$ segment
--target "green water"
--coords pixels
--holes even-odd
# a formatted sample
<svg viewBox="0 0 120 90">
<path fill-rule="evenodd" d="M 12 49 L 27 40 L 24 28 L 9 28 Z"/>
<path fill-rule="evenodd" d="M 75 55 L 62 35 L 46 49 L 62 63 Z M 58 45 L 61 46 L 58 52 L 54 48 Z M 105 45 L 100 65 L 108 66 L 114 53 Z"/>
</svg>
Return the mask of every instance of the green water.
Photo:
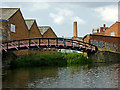
<svg viewBox="0 0 120 90">
<path fill-rule="evenodd" d="M 2 82 L 3 88 L 28 88 L 26 87 L 33 88 L 117 88 L 118 86 L 118 78 L 119 80 L 118 76 L 120 73 L 119 66 L 120 64 L 96 64 L 94 65 L 90 65 L 92 66 L 86 65 L 82 66 L 78 65 L 74 65 L 65 67 L 42 67 L 26 68 L 22 68 L 10 70 L 7 70 L 7 75 L 3 77 L 3 81 Z"/>
</svg>

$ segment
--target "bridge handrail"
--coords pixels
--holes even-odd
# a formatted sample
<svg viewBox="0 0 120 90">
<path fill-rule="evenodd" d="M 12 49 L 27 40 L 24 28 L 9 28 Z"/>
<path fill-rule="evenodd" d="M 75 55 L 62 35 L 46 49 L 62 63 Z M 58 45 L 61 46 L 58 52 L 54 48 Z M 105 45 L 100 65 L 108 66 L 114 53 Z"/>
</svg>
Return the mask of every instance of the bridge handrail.
<svg viewBox="0 0 120 90">
<path fill-rule="evenodd" d="M 27 38 L 23 39 L 19 39 L 6 41 L 3 41 L 2 44 L 7 43 L 18 41 L 28 40 L 39 39 L 64 39 L 65 40 L 64 38 Z M 72 39 L 67 39 L 67 40 L 71 40 Z"/>
<path fill-rule="evenodd" d="M 89 43 L 84 42 L 82 41 L 69 39 L 63 38 L 26 38 L 24 39 L 20 39 L 7 41 L 3 41 L 2 44 L 8 43 L 7 44 L 9 43 L 18 41 L 18 42 L 26 40 L 30 40 L 28 41 L 38 39 L 39 40 L 47 39 L 48 41 L 52 39 L 56 40 L 56 42 L 57 44 L 58 42 L 57 41 L 60 40 L 62 40 L 64 44 L 67 42 L 75 43 L 81 45 L 85 46 L 86 47 L 91 46 L 96 48 L 96 50 L 98 50 L 97 46 L 93 45 Z M 87 43 L 88 45 L 89 46 L 86 45 Z M 75 41 L 77 42 L 72 42 Z M 79 44 L 82 43 L 84 44 Z M 41 42 L 42 41 L 40 41 L 40 42 Z"/>
</svg>

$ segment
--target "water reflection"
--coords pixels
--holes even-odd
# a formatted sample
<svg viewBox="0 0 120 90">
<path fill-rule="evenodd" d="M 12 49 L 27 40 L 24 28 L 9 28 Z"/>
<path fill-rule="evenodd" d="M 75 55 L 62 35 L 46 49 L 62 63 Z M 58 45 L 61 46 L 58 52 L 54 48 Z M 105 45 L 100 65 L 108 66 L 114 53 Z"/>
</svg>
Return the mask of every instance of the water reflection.
<svg viewBox="0 0 120 90">
<path fill-rule="evenodd" d="M 119 71 L 118 73 L 119 69 L 118 65 L 120 65 L 120 64 L 109 64 L 110 65 L 102 64 L 96 64 L 98 65 L 93 65 L 91 66 L 87 65 L 83 66 L 77 65 L 65 67 L 48 67 L 30 68 L 24 68 L 12 70 L 9 70 L 7 75 L 3 80 L 3 87 L 20 88 L 27 87 L 32 88 L 36 87 L 34 88 L 117 88 L 118 86 L 118 75 L 120 74 Z"/>
<path fill-rule="evenodd" d="M 23 88 L 28 87 L 28 83 L 37 82 L 38 78 L 39 79 L 50 77 L 54 77 L 57 76 L 57 68 L 53 67 L 42 67 L 36 68 L 38 67 L 34 68 L 23 68 L 11 70 L 8 70 L 7 74 L 3 79 L 3 83 L 2 81 L 3 86 L 3 88 L 6 87 Z"/>
</svg>

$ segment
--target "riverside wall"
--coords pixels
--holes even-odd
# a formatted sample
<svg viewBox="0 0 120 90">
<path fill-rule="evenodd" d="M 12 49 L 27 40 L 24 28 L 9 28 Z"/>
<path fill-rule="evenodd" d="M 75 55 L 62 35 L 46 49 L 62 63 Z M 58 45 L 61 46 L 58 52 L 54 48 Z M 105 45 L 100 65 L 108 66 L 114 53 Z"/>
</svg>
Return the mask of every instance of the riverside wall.
<svg viewBox="0 0 120 90">
<path fill-rule="evenodd" d="M 98 51 L 93 55 L 92 53 L 89 57 L 95 62 L 100 63 L 119 63 L 120 61 L 120 53 L 113 52 L 107 51 Z"/>
</svg>

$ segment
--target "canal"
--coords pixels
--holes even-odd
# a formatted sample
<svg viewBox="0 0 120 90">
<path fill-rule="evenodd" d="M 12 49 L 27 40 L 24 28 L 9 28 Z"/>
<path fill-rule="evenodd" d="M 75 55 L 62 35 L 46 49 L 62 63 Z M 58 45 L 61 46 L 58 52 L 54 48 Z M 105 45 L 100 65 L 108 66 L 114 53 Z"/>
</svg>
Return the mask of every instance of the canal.
<svg viewBox="0 0 120 90">
<path fill-rule="evenodd" d="M 17 69 L 7 70 L 7 75 L 3 77 L 3 79 L 2 84 L 3 88 L 28 88 L 26 87 L 33 88 L 117 88 L 118 86 L 118 82 L 119 80 L 118 75 L 120 74 L 119 70 L 119 66 L 120 64 L 107 64 L 103 63 L 99 64 L 96 63 L 95 65 L 86 65 L 82 66 L 78 65 L 74 65 L 65 67 L 43 67 L 25 68 L 21 68 Z"/>
</svg>

